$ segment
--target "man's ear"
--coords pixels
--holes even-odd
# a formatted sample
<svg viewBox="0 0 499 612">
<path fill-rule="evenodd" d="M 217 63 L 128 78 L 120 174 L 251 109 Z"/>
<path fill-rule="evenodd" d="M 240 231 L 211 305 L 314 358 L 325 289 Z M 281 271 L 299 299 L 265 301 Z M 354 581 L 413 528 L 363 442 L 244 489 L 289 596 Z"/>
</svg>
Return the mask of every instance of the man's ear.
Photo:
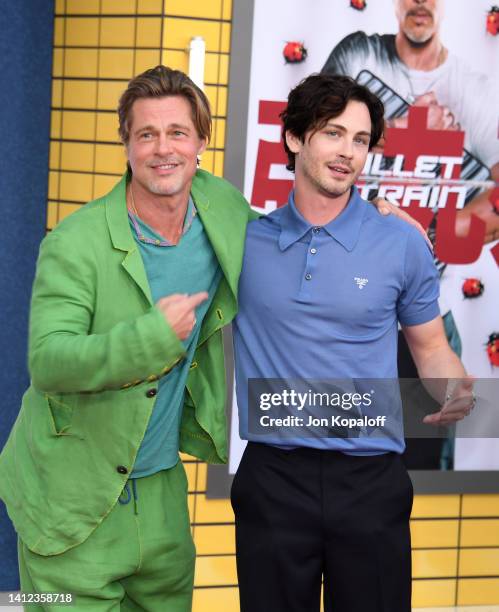
<svg viewBox="0 0 499 612">
<path fill-rule="evenodd" d="M 295 153 L 295 154 L 300 152 L 303 145 L 302 140 L 291 132 L 292 131 L 287 130 L 285 134 L 286 143 L 291 152 Z"/>
<path fill-rule="evenodd" d="M 206 138 L 204 138 L 200 140 L 200 146 L 199 146 L 197 154 L 200 155 L 206 150 L 207 146 L 208 143 Z"/>
</svg>

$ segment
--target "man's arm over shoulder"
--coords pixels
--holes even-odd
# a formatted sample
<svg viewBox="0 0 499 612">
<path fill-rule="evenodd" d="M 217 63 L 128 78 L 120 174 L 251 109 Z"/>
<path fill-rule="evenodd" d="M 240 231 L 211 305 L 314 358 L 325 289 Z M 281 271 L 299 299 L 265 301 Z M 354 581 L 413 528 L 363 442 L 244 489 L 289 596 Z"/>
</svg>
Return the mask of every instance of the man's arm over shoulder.
<svg viewBox="0 0 499 612">
<path fill-rule="evenodd" d="M 94 259 L 91 248 L 87 247 L 70 232 L 60 232 L 56 229 L 42 241 L 31 301 L 29 344 L 29 367 L 33 384 L 39 391 L 66 393 L 99 391 L 118 388 L 151 376 L 159 376 L 183 357 L 184 348 L 157 308 L 153 307 L 143 314 L 116 324 L 105 333 L 90 333 L 97 300 L 97 263 Z M 120 309 L 118 300 L 112 307 Z"/>
</svg>

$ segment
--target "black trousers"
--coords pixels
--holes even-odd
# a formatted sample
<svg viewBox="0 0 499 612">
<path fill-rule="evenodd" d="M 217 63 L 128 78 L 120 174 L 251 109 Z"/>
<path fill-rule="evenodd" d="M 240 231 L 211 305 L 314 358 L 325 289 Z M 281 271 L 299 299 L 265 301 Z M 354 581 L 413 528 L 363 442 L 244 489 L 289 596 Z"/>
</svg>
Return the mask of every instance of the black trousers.
<svg viewBox="0 0 499 612">
<path fill-rule="evenodd" d="M 236 519 L 236 549 L 241 608 L 241 612 L 319 612 L 321 587 L 324 581 L 324 612 L 411 612 L 411 553 L 409 523 L 413 497 L 412 483 L 399 455 L 392 453 L 368 457 L 348 456 L 339 452 L 310 449 L 282 450 L 260 443 L 249 443 L 233 482 L 231 499 Z"/>
</svg>

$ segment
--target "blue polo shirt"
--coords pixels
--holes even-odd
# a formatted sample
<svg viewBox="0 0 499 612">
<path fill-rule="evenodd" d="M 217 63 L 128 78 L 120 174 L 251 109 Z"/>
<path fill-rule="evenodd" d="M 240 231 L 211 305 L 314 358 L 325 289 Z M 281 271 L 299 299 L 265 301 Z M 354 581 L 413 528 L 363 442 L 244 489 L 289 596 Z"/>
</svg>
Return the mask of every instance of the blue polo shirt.
<svg viewBox="0 0 499 612">
<path fill-rule="evenodd" d="M 398 322 L 405 326 L 425 323 L 438 316 L 439 282 L 431 251 L 420 234 L 410 225 L 392 216 L 381 216 L 373 206 L 362 199 L 354 186 L 348 204 L 338 217 L 325 226 L 313 227 L 297 210 L 292 191 L 287 205 L 248 224 L 242 273 L 239 284 L 239 312 L 234 323 L 234 337 L 237 395 L 241 438 L 285 447 L 307 446 L 316 448 L 338 450 L 353 454 L 372 454 L 389 451 L 402 452 L 404 448 L 403 430 L 394 438 L 299 437 L 284 440 L 279 435 L 262 437 L 248 431 L 248 412 L 259 408 L 248 405 L 248 379 L 397 379 L 397 338 Z M 400 411 L 399 398 L 389 395 L 392 411 Z"/>
</svg>

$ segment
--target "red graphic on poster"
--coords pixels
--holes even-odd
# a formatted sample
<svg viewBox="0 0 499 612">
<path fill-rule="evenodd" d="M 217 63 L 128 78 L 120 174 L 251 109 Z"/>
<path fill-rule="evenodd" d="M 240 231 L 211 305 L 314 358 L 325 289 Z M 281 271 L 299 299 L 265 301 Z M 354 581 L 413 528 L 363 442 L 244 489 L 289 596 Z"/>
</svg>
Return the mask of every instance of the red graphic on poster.
<svg viewBox="0 0 499 612">
<path fill-rule="evenodd" d="M 459 158 L 463 155 L 464 138 L 465 134 L 461 131 L 454 131 L 427 129 L 428 108 L 412 106 L 409 111 L 407 128 L 387 128 L 384 154 L 388 156 L 404 155 L 404 168 L 406 172 L 414 171 L 418 160 L 422 155 L 439 156 L 439 163 L 443 166 L 443 177 L 453 179 L 459 179 L 461 167 L 453 158 Z M 485 222 L 472 214 L 468 234 L 463 238 L 457 237 L 455 231 L 457 207 L 457 193 L 448 193 L 445 205 L 438 214 L 435 248 L 435 253 L 439 260 L 446 263 L 457 264 L 473 263 L 479 257 L 485 237 Z M 427 229 L 434 213 L 426 208 L 420 208 L 418 202 L 411 202 L 405 210 Z"/>
<path fill-rule="evenodd" d="M 259 140 L 251 203 L 253 207 L 265 208 L 265 201 L 277 201 L 277 207 L 283 206 L 287 201 L 289 193 L 293 186 L 293 180 L 270 178 L 270 169 L 273 164 L 286 165 L 288 161 L 283 147 L 282 140 L 278 142 Z M 264 125 L 283 125 L 279 116 L 286 106 L 285 102 L 268 101 L 262 100 L 259 104 L 259 110 L 258 123 Z"/>
</svg>

